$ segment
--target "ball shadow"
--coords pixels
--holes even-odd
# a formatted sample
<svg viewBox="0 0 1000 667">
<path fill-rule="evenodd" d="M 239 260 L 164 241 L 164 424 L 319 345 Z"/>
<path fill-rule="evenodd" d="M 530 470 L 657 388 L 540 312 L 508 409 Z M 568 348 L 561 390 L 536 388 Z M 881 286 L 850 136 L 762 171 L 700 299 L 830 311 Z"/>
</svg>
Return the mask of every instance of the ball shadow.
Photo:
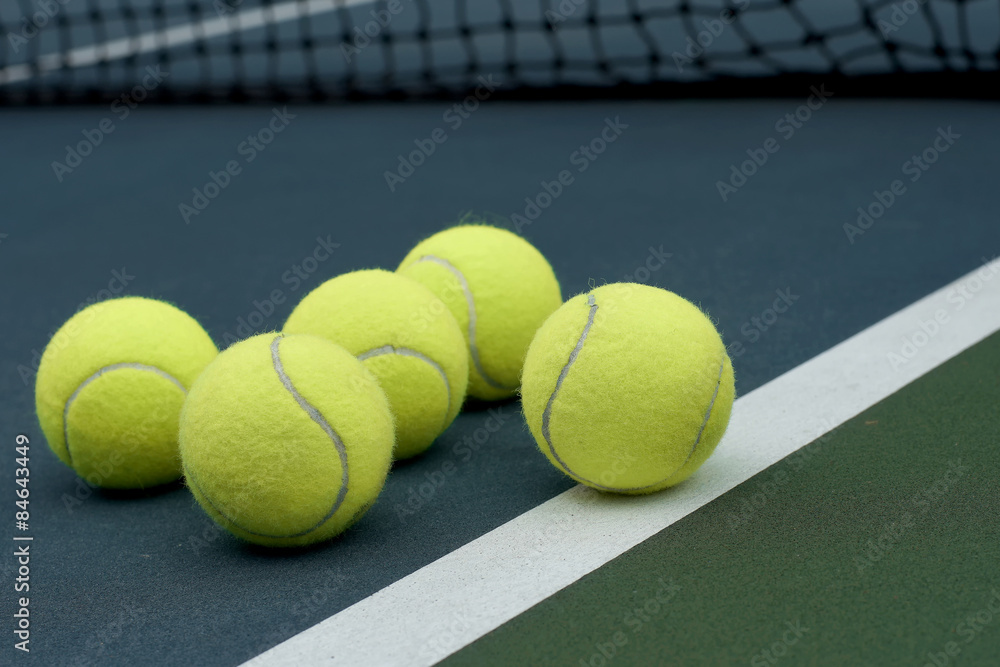
<svg viewBox="0 0 1000 667">
<path fill-rule="evenodd" d="M 494 407 L 510 405 L 519 402 L 520 398 L 517 394 L 505 399 L 488 401 L 469 396 L 466 399 L 462 407 L 462 412 L 482 412 Z"/>
<path fill-rule="evenodd" d="M 137 489 L 121 489 L 99 488 L 94 489 L 95 494 L 104 499 L 120 501 L 155 498 L 179 491 L 185 488 L 183 478 L 175 481 L 153 487 Z"/>
</svg>

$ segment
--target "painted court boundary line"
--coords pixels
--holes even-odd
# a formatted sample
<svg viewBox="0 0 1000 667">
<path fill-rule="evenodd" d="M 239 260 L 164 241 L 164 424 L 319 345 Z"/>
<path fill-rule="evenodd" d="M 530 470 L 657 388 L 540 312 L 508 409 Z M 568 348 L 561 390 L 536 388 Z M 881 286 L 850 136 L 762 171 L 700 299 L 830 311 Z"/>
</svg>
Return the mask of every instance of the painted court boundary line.
<svg viewBox="0 0 1000 667">
<path fill-rule="evenodd" d="M 516 518 L 245 663 L 251 667 L 313 665 L 430 665 L 457 651 L 848 420 L 1000 329 L 1000 260 L 996 259 L 736 400 L 728 430 L 714 455 L 687 484 L 654 495 L 634 497 L 607 496 L 580 485 Z"/>
<path fill-rule="evenodd" d="M 0 69 L 0 85 L 20 82 L 67 67 L 78 68 L 119 60 L 163 49 L 170 49 L 240 31 L 245 31 L 325 13 L 355 5 L 368 3 L 373 0 L 290 0 L 278 4 L 244 10 L 191 24 L 185 24 L 132 37 L 116 39 L 105 43 L 80 47 L 64 53 L 51 53 L 39 57 L 35 65 L 17 64 Z"/>
</svg>

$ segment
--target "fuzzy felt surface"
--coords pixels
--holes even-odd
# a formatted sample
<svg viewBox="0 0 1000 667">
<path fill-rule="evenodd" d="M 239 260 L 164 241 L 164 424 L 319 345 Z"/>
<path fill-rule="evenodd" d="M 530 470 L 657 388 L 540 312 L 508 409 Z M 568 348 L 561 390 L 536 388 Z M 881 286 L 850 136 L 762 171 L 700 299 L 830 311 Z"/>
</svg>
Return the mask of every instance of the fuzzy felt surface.
<svg viewBox="0 0 1000 667">
<path fill-rule="evenodd" d="M 73 468 L 90 483 L 108 488 L 144 488 L 170 482 L 180 477 L 181 469 L 177 442 L 179 417 L 186 393 L 173 382 L 153 372 L 126 367 L 98 376 L 76 398 L 69 407 L 66 428 Z"/>
<path fill-rule="evenodd" d="M 486 400 L 497 400 L 513 395 L 518 387 L 525 353 L 537 329 L 562 303 L 560 287 L 549 263 L 541 253 L 523 238 L 509 231 L 485 225 L 462 225 L 439 232 L 421 242 L 408 253 L 397 270 L 427 286 L 447 305 L 464 333 L 470 356 L 469 395 Z"/>
<path fill-rule="evenodd" d="M 613 283 L 570 299 L 544 323 L 528 350 L 522 382 L 523 412 L 539 447 L 552 463 L 578 481 L 605 491 L 628 493 L 649 493 L 682 482 L 709 457 L 726 429 L 735 395 L 733 370 L 726 349 L 712 322 L 694 305 L 669 291 L 633 283 Z"/>
<path fill-rule="evenodd" d="M 92 485 L 113 488 L 144 488 L 175 480 L 180 476 L 177 442 L 178 419 L 185 392 L 205 366 L 219 353 L 206 332 L 193 318 L 170 304 L 138 296 L 105 301 L 88 307 L 74 315 L 54 334 L 41 359 L 35 387 L 36 409 L 40 425 L 53 452 Z"/>
<path fill-rule="evenodd" d="M 325 540 L 343 531 L 363 515 L 379 495 L 391 462 L 394 434 L 393 419 L 387 398 L 373 375 L 350 352 L 318 336 L 262 334 L 237 343 L 220 354 L 193 385 L 182 410 L 180 425 L 180 449 L 186 481 L 197 501 L 215 521 L 242 539 L 269 546 L 298 546 Z"/>
<path fill-rule="evenodd" d="M 340 345 L 356 356 L 362 355 L 363 362 L 378 380 L 389 399 L 396 421 L 396 459 L 409 458 L 426 450 L 455 419 L 465 398 L 468 381 L 468 356 L 462 332 L 451 313 L 431 291 L 416 281 L 399 274 L 382 270 L 364 270 L 345 274 L 327 281 L 305 296 L 292 312 L 283 328 L 287 334 L 306 333 L 320 336 Z"/>
</svg>

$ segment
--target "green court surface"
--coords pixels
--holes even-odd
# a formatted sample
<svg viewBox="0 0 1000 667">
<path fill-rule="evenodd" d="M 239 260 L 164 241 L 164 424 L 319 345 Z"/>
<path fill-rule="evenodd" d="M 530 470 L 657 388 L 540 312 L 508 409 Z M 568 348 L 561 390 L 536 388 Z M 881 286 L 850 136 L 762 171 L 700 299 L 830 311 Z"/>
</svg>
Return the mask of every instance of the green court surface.
<svg viewBox="0 0 1000 667">
<path fill-rule="evenodd" d="M 826 435 L 744 482 L 740 486 L 539 604 L 445 660 L 444 665 L 551 664 L 598 667 L 605 665 L 893 665 L 995 665 L 1000 653 L 1000 499 L 996 489 L 1000 470 L 1000 334 L 993 335 Z"/>
</svg>

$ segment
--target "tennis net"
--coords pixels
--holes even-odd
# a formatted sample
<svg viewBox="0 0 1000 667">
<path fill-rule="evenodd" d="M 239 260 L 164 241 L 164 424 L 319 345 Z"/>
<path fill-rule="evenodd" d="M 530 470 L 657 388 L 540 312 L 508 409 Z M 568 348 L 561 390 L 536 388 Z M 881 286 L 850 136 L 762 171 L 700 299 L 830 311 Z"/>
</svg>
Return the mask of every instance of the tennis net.
<svg viewBox="0 0 1000 667">
<path fill-rule="evenodd" d="M 859 94 L 1000 96 L 1000 0 L 377 0 L 6 0 L 0 4 L 0 30 L 5 44 L 0 56 L 0 101 L 8 104 L 107 100 L 133 93 L 158 100 L 340 99 L 452 96 L 463 94 L 491 75 L 504 96 L 523 97 L 662 96 L 780 94 L 822 77 L 835 77 Z"/>
</svg>

